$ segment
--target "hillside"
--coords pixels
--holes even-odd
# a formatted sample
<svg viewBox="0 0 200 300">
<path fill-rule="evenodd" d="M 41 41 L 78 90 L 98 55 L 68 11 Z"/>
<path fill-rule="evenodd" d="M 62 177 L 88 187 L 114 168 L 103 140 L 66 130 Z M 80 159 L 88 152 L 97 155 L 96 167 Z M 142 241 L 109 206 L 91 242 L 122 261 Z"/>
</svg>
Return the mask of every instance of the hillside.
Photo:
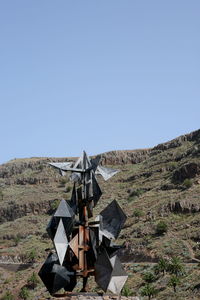
<svg viewBox="0 0 200 300">
<path fill-rule="evenodd" d="M 128 284 L 134 296 L 139 295 L 139 290 L 143 284 L 142 273 L 146 270 L 151 270 L 153 266 L 161 257 L 170 258 L 174 256 L 179 256 L 185 265 L 186 273 L 182 279 L 177 294 L 173 292 L 172 288 L 167 285 L 168 275 L 158 279 L 154 285 L 160 290 L 155 299 L 200 299 L 200 290 L 193 288 L 200 283 L 200 272 L 199 268 L 200 256 L 200 234 L 199 230 L 200 220 L 200 130 L 184 135 L 150 149 L 119 151 L 113 151 L 101 154 L 103 165 L 120 169 L 119 173 L 106 183 L 100 177 L 99 182 L 103 192 L 100 202 L 95 209 L 95 215 L 115 198 L 128 216 L 126 224 L 117 243 L 123 243 L 127 246 L 121 253 L 121 258 L 129 274 Z M 45 231 L 48 220 L 61 198 L 69 199 L 72 185 L 67 177 L 61 177 L 56 170 L 48 166 L 48 162 L 61 161 L 70 161 L 76 158 L 40 158 L 16 159 L 0 166 L 0 262 L 20 262 L 33 263 L 31 267 L 16 272 L 7 270 L 0 265 L 0 295 L 5 294 L 6 289 L 11 290 L 13 294 L 17 295 L 21 287 L 25 285 L 33 271 L 37 272 L 47 255 L 46 249 L 51 248 L 52 244 Z M 38 287 L 30 291 L 32 299 L 36 299 L 40 296 L 48 297 L 44 287 L 40 281 Z M 158 233 L 157 225 L 162 220 L 167 226 L 166 232 L 162 234 Z M 91 289 L 96 290 L 95 284 L 91 282 Z"/>
</svg>

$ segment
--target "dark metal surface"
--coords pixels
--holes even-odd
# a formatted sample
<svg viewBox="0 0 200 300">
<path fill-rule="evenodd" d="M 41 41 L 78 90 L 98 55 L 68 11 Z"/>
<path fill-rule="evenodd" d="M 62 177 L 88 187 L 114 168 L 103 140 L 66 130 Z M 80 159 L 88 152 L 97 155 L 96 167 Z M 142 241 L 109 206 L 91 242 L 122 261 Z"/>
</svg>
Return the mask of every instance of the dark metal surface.
<svg viewBox="0 0 200 300">
<path fill-rule="evenodd" d="M 106 292 L 110 281 L 113 268 L 109 257 L 106 250 L 104 248 L 103 250 L 98 256 L 95 265 L 95 280 L 99 286 L 103 289 L 104 292 Z"/>
<path fill-rule="evenodd" d="M 58 256 L 54 253 L 50 253 L 47 258 L 45 262 L 40 270 L 38 274 L 46 287 L 50 293 L 51 294 L 53 294 L 63 288 L 70 284 L 71 278 L 75 276 L 74 272 L 70 271 L 69 271 L 64 267 L 59 265 Z"/>
<path fill-rule="evenodd" d="M 110 239 L 116 239 L 118 236 L 127 218 L 118 204 L 116 200 L 113 200 L 100 214 L 101 217 L 100 228 L 101 233 Z"/>
</svg>

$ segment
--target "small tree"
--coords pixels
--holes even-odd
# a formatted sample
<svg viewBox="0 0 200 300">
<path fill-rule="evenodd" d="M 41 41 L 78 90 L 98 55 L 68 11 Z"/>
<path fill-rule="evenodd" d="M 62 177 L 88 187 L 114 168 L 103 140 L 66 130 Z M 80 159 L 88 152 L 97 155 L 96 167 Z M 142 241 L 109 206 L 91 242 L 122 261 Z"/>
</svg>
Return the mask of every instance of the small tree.
<svg viewBox="0 0 200 300">
<path fill-rule="evenodd" d="M 26 287 L 22 287 L 20 291 L 19 296 L 20 298 L 26 300 L 30 298 L 30 294 L 28 289 Z"/>
<path fill-rule="evenodd" d="M 169 264 L 167 260 L 163 258 L 160 258 L 160 259 L 158 263 L 155 267 L 154 270 L 155 274 L 157 274 L 162 273 L 164 277 L 166 271 L 168 270 Z"/>
<path fill-rule="evenodd" d="M 170 278 L 169 283 L 168 281 L 168 285 L 173 287 L 174 292 L 176 293 L 176 288 L 179 283 L 180 283 L 180 279 L 175 275 L 172 275 Z"/>
<path fill-rule="evenodd" d="M 155 295 L 157 294 L 157 291 L 154 286 L 148 283 L 148 284 L 145 285 L 141 290 L 141 296 L 147 296 L 149 300 Z"/>
<path fill-rule="evenodd" d="M 184 274 L 185 270 L 184 271 L 184 267 L 180 258 L 178 257 L 173 257 L 170 262 L 168 268 L 170 273 L 176 275 L 176 276 L 180 276 Z"/>
<path fill-rule="evenodd" d="M 156 279 L 155 275 L 154 274 L 150 272 L 147 272 L 143 274 L 143 280 L 147 283 L 151 283 L 155 281 Z"/>
<path fill-rule="evenodd" d="M 156 228 L 156 234 L 161 235 L 162 235 L 167 232 L 168 228 L 167 224 L 163 221 L 159 221 L 161 222 L 157 223 Z"/>
<path fill-rule="evenodd" d="M 38 276 L 37 276 L 35 272 L 33 272 L 31 276 L 28 278 L 27 282 L 29 287 L 33 289 L 36 287 L 39 282 Z"/>
</svg>

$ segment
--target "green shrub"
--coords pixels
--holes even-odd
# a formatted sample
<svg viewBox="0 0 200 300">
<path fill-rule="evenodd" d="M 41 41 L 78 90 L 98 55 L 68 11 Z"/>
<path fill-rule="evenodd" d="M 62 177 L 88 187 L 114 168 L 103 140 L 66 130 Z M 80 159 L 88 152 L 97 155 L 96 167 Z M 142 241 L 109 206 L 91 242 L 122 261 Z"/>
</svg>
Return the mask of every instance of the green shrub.
<svg viewBox="0 0 200 300">
<path fill-rule="evenodd" d="M 151 283 L 157 280 L 156 279 L 156 278 L 154 274 L 150 272 L 147 272 L 143 274 L 143 280 L 147 283 Z"/>
<path fill-rule="evenodd" d="M 60 203 L 60 200 L 59 199 L 55 199 L 52 203 L 51 201 L 51 208 L 53 211 L 57 209 Z"/>
<path fill-rule="evenodd" d="M 167 260 L 163 258 L 160 258 L 160 259 L 156 265 L 155 264 L 154 270 L 155 274 L 159 274 L 162 273 L 164 277 L 166 270 L 167 272 L 169 268 L 169 264 Z"/>
<path fill-rule="evenodd" d="M 67 186 L 66 189 L 66 193 L 70 192 L 72 188 L 71 186 Z"/>
<path fill-rule="evenodd" d="M 38 170 L 42 171 L 44 167 L 45 166 L 41 164 L 38 166 Z"/>
<path fill-rule="evenodd" d="M 133 291 L 126 285 L 125 285 L 122 290 L 121 295 L 127 297 L 133 296 Z"/>
<path fill-rule="evenodd" d="M 19 243 L 21 239 L 19 235 L 16 235 L 13 240 L 14 240 L 14 246 L 17 246 Z"/>
<path fill-rule="evenodd" d="M 26 256 L 29 261 L 31 262 L 35 262 L 35 260 L 37 256 L 36 249 L 33 248 L 30 252 L 28 252 Z"/>
<path fill-rule="evenodd" d="M 19 293 L 20 298 L 25 300 L 30 298 L 30 294 L 28 289 L 26 287 L 22 287 Z"/>
<path fill-rule="evenodd" d="M 192 185 L 192 180 L 188 178 L 186 178 L 183 182 L 183 187 L 186 189 L 190 188 Z"/>
<path fill-rule="evenodd" d="M 169 280 L 168 285 L 173 287 L 174 292 L 176 293 L 176 288 L 179 283 L 180 285 L 180 280 L 176 275 L 172 275 Z"/>
<path fill-rule="evenodd" d="M 7 278 L 4 280 L 4 284 L 6 284 L 10 283 L 11 279 L 10 281 L 10 278 Z"/>
<path fill-rule="evenodd" d="M 163 221 L 159 221 L 161 222 L 157 223 L 156 228 L 156 234 L 161 235 L 162 235 L 167 232 L 168 228 L 167 224 Z"/>
<path fill-rule="evenodd" d="M 129 195 L 129 197 L 138 197 L 144 193 L 144 190 L 142 189 L 136 189 L 132 191 Z"/>
<path fill-rule="evenodd" d="M 131 191 L 128 197 L 128 201 L 130 202 L 134 200 L 134 199 L 138 197 L 144 193 L 144 190 L 140 189 L 136 189 L 132 191 Z"/>
<path fill-rule="evenodd" d="M 133 216 L 137 218 L 139 218 L 143 216 L 144 214 L 142 210 L 141 209 L 137 209 L 137 207 L 133 212 Z"/>
<path fill-rule="evenodd" d="M 8 291 L 2 296 L 1 300 L 14 300 L 14 298 L 13 294 L 9 291 Z"/>
<path fill-rule="evenodd" d="M 68 181 L 68 178 L 65 176 L 64 176 L 60 178 L 59 183 L 59 187 L 64 187 Z"/>
<path fill-rule="evenodd" d="M 39 279 L 36 273 L 34 271 L 31 276 L 28 278 L 27 282 L 29 287 L 33 289 L 36 288 L 37 284 L 39 283 Z"/>
<path fill-rule="evenodd" d="M 149 284 L 147 284 L 142 288 L 140 292 L 141 294 L 141 296 L 147 296 L 149 300 L 158 293 L 157 292 L 157 291 L 154 286 L 148 283 Z"/>
<path fill-rule="evenodd" d="M 170 262 L 168 268 L 168 269 L 170 273 L 175 275 L 178 276 L 182 276 L 185 272 L 185 270 L 181 260 L 179 257 L 173 257 Z"/>
<path fill-rule="evenodd" d="M 169 162 L 168 165 L 169 170 L 171 171 L 175 169 L 176 169 L 176 168 L 178 164 L 177 162 L 173 161 L 171 162 Z"/>
</svg>

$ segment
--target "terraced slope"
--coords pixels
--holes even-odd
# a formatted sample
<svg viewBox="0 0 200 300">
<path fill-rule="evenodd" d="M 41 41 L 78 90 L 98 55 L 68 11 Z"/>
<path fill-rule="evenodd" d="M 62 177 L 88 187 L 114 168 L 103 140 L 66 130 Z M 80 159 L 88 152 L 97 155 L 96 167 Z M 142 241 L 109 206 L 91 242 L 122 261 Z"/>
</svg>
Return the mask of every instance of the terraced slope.
<svg viewBox="0 0 200 300">
<path fill-rule="evenodd" d="M 200 217 L 200 130 L 199 130 L 159 145 L 151 149 L 147 149 L 124 151 L 114 151 L 102 154 L 102 164 L 122 170 L 108 182 L 103 182 L 99 177 L 99 182 L 103 191 L 103 195 L 96 209 L 95 214 L 104 208 L 111 200 L 116 199 L 129 217 L 118 241 L 125 244 L 126 248 L 121 254 L 121 259 L 125 262 L 129 275 L 128 283 L 134 295 L 138 295 L 140 288 L 143 283 L 142 276 L 143 270 L 148 270 L 162 257 L 170 258 L 175 255 L 180 257 L 186 265 L 187 273 L 181 280 L 179 293 L 175 296 L 171 288 L 167 286 L 168 277 L 158 279 L 155 283 L 159 291 L 156 299 L 180 299 L 198 299 L 198 290 L 191 288 L 200 283 L 198 261 L 200 257 L 200 235 L 199 231 Z M 55 170 L 48 166 L 49 161 L 58 161 L 74 160 L 74 158 L 31 158 L 29 159 L 17 159 L 0 166 L 0 255 L 1 261 L 29 262 L 34 261 L 34 267 L 36 271 L 48 253 L 44 250 L 53 247 L 45 231 L 46 226 L 51 214 L 58 204 L 60 198 L 69 199 L 72 186 L 67 177 L 61 177 Z M 0 293 L 4 293 L 6 288 L 14 290 L 15 296 L 25 283 L 34 269 L 29 269 L 11 273 L 2 268 L 0 275 Z M 32 299 L 37 299 L 37 295 L 46 294 L 41 282 L 36 289 L 30 291 Z M 158 223 L 162 221 L 165 225 L 164 233 L 158 231 Z M 94 282 L 91 287 L 95 289 Z"/>
</svg>

